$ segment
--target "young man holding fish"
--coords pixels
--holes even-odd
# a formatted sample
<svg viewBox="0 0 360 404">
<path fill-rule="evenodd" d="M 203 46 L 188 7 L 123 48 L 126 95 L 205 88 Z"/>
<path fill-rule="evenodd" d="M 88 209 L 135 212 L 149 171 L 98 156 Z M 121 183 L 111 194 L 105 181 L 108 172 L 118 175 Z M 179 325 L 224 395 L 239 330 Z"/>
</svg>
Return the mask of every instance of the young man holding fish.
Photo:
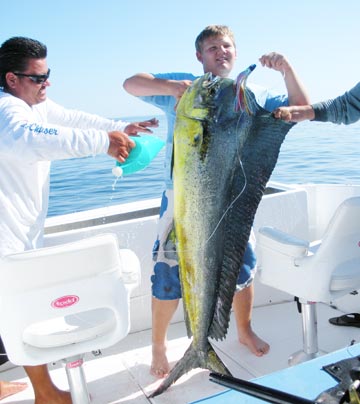
<svg viewBox="0 0 360 404">
<path fill-rule="evenodd" d="M 197 77 L 189 73 L 173 73 L 159 74 L 139 73 L 127 79 L 124 83 L 125 90 L 147 102 L 158 107 L 164 111 L 167 117 L 168 125 L 167 145 L 165 165 L 166 175 L 165 181 L 166 189 L 163 193 L 159 224 L 159 233 L 154 246 L 154 256 L 155 264 L 152 279 L 152 356 L 151 373 L 156 376 L 163 377 L 169 373 L 170 368 L 166 354 L 166 335 L 169 324 L 178 304 L 181 294 L 175 245 L 169 236 L 172 228 L 173 218 L 173 186 L 171 176 L 171 163 L 173 132 L 176 115 L 175 107 L 184 92 Z M 258 356 L 268 353 L 269 345 L 255 334 L 251 327 L 251 315 L 254 296 L 253 279 L 255 274 L 256 260 L 253 247 L 255 237 L 251 237 L 244 258 L 244 264 L 241 269 L 233 302 L 233 307 L 237 325 L 239 341 L 248 347 L 251 352 Z M 227 78 L 233 68 L 236 58 L 236 48 L 233 34 L 227 26 L 208 26 L 200 33 L 195 42 L 197 59 L 202 63 L 204 73 L 210 72 L 217 76 Z M 292 67 L 284 57 L 276 53 L 261 56 L 260 61 L 262 65 L 280 72 L 284 75 L 284 79 L 288 92 L 288 96 L 271 94 L 264 89 L 252 88 L 259 104 L 269 111 L 284 105 L 307 104 L 308 98 Z"/>
</svg>

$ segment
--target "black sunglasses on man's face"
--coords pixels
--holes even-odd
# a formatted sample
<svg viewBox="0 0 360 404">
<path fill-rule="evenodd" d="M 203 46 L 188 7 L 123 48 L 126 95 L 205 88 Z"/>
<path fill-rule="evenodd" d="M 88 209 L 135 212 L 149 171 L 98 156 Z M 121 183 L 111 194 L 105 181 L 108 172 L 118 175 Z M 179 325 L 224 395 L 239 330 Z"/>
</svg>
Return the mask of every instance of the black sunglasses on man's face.
<svg viewBox="0 0 360 404">
<path fill-rule="evenodd" d="M 22 73 L 18 73 L 14 72 L 15 75 L 21 77 L 26 77 L 30 78 L 33 82 L 37 84 L 41 84 L 45 83 L 48 79 L 50 75 L 50 70 L 49 68 L 47 74 L 39 75 L 35 75 Z"/>
</svg>

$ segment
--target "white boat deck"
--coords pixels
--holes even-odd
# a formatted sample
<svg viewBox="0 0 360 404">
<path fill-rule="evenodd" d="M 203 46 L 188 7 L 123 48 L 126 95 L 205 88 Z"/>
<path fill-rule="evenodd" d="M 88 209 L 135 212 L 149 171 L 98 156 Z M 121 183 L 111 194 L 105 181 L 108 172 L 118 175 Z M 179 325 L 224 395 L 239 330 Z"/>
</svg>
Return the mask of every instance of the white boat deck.
<svg viewBox="0 0 360 404">
<path fill-rule="evenodd" d="M 149 372 L 151 357 L 151 330 L 130 333 L 126 338 L 112 348 L 104 350 L 101 356 L 95 357 L 91 354 L 87 355 L 84 367 L 89 390 L 93 404 L 115 403 L 140 404 L 150 403 L 159 404 L 186 404 L 209 396 L 226 389 L 208 380 L 209 371 L 198 369 L 190 372 L 181 378 L 163 394 L 151 399 L 147 397 L 160 383 Z M 230 324 L 229 332 L 225 341 L 213 343 L 219 354 L 235 377 L 249 380 L 287 367 L 287 357 L 302 347 L 301 320 L 294 302 L 284 302 L 255 308 L 253 314 L 253 325 L 256 332 L 270 343 L 271 349 L 267 355 L 259 358 L 250 353 L 246 348 L 238 343 L 233 318 Z M 360 328 L 334 326 L 328 323 L 329 318 L 343 313 L 323 304 L 318 304 L 318 315 L 319 345 L 325 354 L 360 342 Z M 181 358 L 189 343 L 183 321 L 170 325 L 168 353 L 172 364 Z M 28 389 L 5 399 L 1 403 L 31 404 L 35 401 L 30 383 Z M 65 369 L 58 363 L 50 366 L 52 378 L 61 389 L 68 389 Z M 0 373 L 0 379 L 7 380 L 28 381 L 22 368 L 16 367 Z"/>
<path fill-rule="evenodd" d="M 159 404 L 186 404 L 213 395 L 226 388 L 209 381 L 207 370 L 196 369 L 181 378 L 163 394 L 154 398 L 147 398 L 161 382 L 149 374 L 151 358 L 151 293 L 150 276 L 152 269 L 151 253 L 158 215 L 158 201 L 153 201 L 79 213 L 50 219 L 47 224 L 46 246 L 67 242 L 101 233 L 111 232 L 117 235 L 120 246 L 132 249 L 141 260 L 142 274 L 141 284 L 132 294 L 130 311 L 131 317 L 131 333 L 114 347 L 103 350 L 102 355 L 95 358 L 91 353 L 86 355 L 84 368 L 93 404 L 117 403 L 140 404 L 150 403 Z M 302 348 L 301 317 L 291 296 L 264 285 L 255 280 L 255 301 L 252 320 L 254 331 L 271 345 L 270 353 L 262 357 L 256 357 L 238 342 L 233 318 L 230 324 L 226 340 L 212 343 L 234 377 L 249 380 L 286 368 L 288 357 Z M 316 186 L 310 184 L 306 187 L 289 188 L 282 192 L 274 192 L 264 196 L 257 213 L 254 224 L 255 231 L 261 225 L 272 225 L 299 237 L 311 236 L 311 241 L 320 238 L 336 206 L 345 198 L 360 194 L 360 187 L 330 185 Z M 324 304 L 318 304 L 317 316 L 320 349 L 326 354 L 360 342 L 360 328 L 329 325 L 328 318 L 360 310 L 360 294 L 343 297 L 335 302 L 339 310 Z M 186 335 L 182 312 L 179 307 L 169 331 L 168 356 L 172 365 L 182 357 L 190 342 Z M 0 368 L 0 380 L 28 381 L 24 371 L 20 366 L 5 370 L 6 365 Z M 1 403 L 31 404 L 35 401 L 30 383 L 25 391 L 4 399 Z M 60 362 L 50 365 L 52 379 L 61 389 L 68 389 L 66 373 Z M 305 230 L 308 222 L 311 232 L 310 236 Z M 143 216 L 137 214 L 141 211 Z"/>
</svg>

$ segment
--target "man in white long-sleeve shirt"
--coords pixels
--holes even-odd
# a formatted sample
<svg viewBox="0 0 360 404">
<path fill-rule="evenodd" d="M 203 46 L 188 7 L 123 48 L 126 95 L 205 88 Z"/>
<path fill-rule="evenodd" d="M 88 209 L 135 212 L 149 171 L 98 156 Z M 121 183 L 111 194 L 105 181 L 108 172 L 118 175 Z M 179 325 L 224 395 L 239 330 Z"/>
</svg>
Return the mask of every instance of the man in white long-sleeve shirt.
<svg viewBox="0 0 360 404">
<path fill-rule="evenodd" d="M 157 120 L 135 123 L 109 120 L 98 116 L 78 111 L 66 109 L 48 99 L 46 93 L 50 71 L 47 65 L 47 47 L 33 38 L 15 37 L 4 42 L 0 49 L 0 257 L 15 252 L 41 247 L 44 225 L 48 206 L 50 161 L 106 153 L 123 163 L 135 144 L 128 135 L 140 132 L 152 132 L 148 127 L 157 126 Z M 71 403 L 70 394 L 58 389 L 52 382 L 46 365 L 25 368 L 34 389 L 36 404 L 47 403 Z"/>
</svg>

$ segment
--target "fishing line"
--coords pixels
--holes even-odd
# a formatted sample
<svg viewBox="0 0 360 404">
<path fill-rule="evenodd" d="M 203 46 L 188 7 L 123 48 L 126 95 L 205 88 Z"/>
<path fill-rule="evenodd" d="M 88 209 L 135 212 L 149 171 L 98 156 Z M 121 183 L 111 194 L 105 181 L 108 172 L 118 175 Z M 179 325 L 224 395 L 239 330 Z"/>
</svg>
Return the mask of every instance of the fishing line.
<svg viewBox="0 0 360 404">
<path fill-rule="evenodd" d="M 234 205 L 241 196 L 245 190 L 247 185 L 247 181 L 246 174 L 244 167 L 239 154 L 239 150 L 237 150 L 237 155 L 244 178 L 244 183 L 243 187 L 239 193 L 226 209 L 219 220 L 214 229 L 209 236 L 205 241 L 204 247 L 201 249 L 197 249 L 197 251 L 201 251 L 206 248 L 205 247 L 208 242 L 210 242 L 211 239 L 215 234 L 219 227 L 221 223 L 225 218 L 228 212 Z M 163 249 L 159 249 L 157 253 L 172 253 L 185 252 L 192 251 L 192 249 L 179 250 L 175 244 L 174 245 L 174 249 L 169 250 Z"/>
<path fill-rule="evenodd" d="M 245 170 L 242 163 L 239 151 L 239 146 L 238 144 L 237 151 L 237 156 L 244 178 L 244 184 L 242 189 L 232 202 L 230 204 L 225 211 L 219 220 L 219 221 L 210 235 L 206 241 L 205 244 L 209 242 L 214 235 L 221 223 L 224 219 L 229 210 L 230 210 L 241 196 L 245 190 L 247 185 L 247 179 Z M 238 118 L 235 132 L 237 132 L 239 126 L 239 122 L 242 114 L 240 114 L 239 118 Z"/>
<path fill-rule="evenodd" d="M 220 225 L 222 221 L 225 217 L 228 212 L 233 206 L 240 197 L 245 190 L 247 183 L 246 175 L 241 159 L 239 158 L 240 167 L 241 167 L 243 175 L 244 175 L 244 185 L 242 189 L 238 195 L 236 197 L 230 204 L 223 214 L 219 220 L 218 224 L 215 227 L 213 231 L 210 235 L 206 241 L 206 243 L 210 241 L 210 240 L 214 235 L 216 231 Z"/>
<path fill-rule="evenodd" d="M 282 77 L 282 81 L 278 80 L 278 82 L 269 89 L 273 90 L 277 90 L 276 92 L 281 88 L 285 86 L 286 89 L 286 84 L 285 80 L 286 78 L 286 74 L 284 70 L 283 69 L 280 73 Z"/>
<path fill-rule="evenodd" d="M 252 96 L 248 97 L 247 94 L 246 83 L 248 75 L 253 71 L 256 65 L 250 65 L 245 71 L 240 73 L 235 81 L 236 89 L 236 95 L 234 103 L 234 111 L 237 112 L 241 111 L 238 117 L 235 130 L 236 134 L 239 128 L 241 119 L 244 113 L 250 115 L 254 113 L 257 108 L 256 100 Z M 233 200 L 226 209 L 222 215 L 207 239 L 206 240 L 203 249 L 197 249 L 197 251 L 202 251 L 206 245 L 214 236 L 220 225 L 225 218 L 229 211 L 239 199 L 247 187 L 247 176 L 241 159 L 239 147 L 239 143 L 237 146 L 237 156 L 244 179 L 244 184 L 238 195 Z M 174 250 L 162 250 L 163 254 L 170 253 L 179 252 L 176 245 L 174 245 Z M 179 250 L 183 252 L 192 251 L 189 249 L 185 250 Z M 158 252 L 160 254 L 160 248 Z"/>
<path fill-rule="evenodd" d="M 253 97 L 247 95 L 247 90 L 246 85 L 247 79 L 251 72 L 255 69 L 256 64 L 251 65 L 244 71 L 239 74 L 235 82 L 236 86 L 236 95 L 234 105 L 234 111 L 237 112 L 241 111 L 236 124 L 235 133 L 237 133 L 240 125 L 240 121 L 244 113 L 251 115 L 255 112 L 258 107 L 256 101 Z M 209 242 L 214 235 L 223 220 L 228 212 L 234 205 L 241 196 L 245 190 L 247 185 L 247 178 L 246 174 L 241 158 L 239 148 L 239 142 L 237 148 L 237 156 L 241 169 L 244 179 L 244 183 L 243 187 L 239 193 L 227 208 L 219 220 L 219 221 L 210 235 L 206 241 L 205 244 Z"/>
<path fill-rule="evenodd" d="M 279 94 L 283 94 L 284 92 L 283 88 L 285 87 L 285 90 L 286 88 L 286 84 L 285 82 L 286 74 L 284 70 L 280 70 L 282 71 L 278 71 L 281 75 L 282 76 L 282 80 L 279 79 L 275 81 L 271 87 L 267 87 L 269 92 Z M 271 112 L 273 111 L 268 111 Z"/>
<path fill-rule="evenodd" d="M 209 236 L 206 240 L 203 249 L 197 249 L 197 251 L 200 251 L 204 249 L 206 245 L 214 236 L 220 225 L 229 211 L 234 205 L 241 196 L 245 190 L 247 186 L 247 178 L 245 170 L 240 156 L 239 150 L 239 146 L 238 144 L 237 151 L 237 156 L 244 179 L 244 184 L 240 192 L 239 193 L 232 201 L 226 209 L 222 215 L 218 222 Z M 183 250 L 178 250 L 175 245 L 175 250 L 162 250 L 163 253 L 167 253 L 171 252 L 172 253 L 176 252 L 176 253 L 181 251 L 184 252 L 191 251 L 191 249 Z M 235 132 L 238 130 L 242 114 L 240 114 L 237 123 L 236 127 Z"/>
<path fill-rule="evenodd" d="M 225 218 L 225 217 L 228 212 L 234 205 L 241 196 L 245 190 L 247 185 L 247 181 L 246 174 L 244 167 L 239 154 L 239 149 L 237 149 L 237 155 L 244 178 L 244 183 L 243 187 L 239 193 L 226 209 L 219 220 L 214 229 L 209 236 L 205 241 L 204 247 L 201 249 L 197 249 L 197 251 L 201 251 L 205 248 L 206 244 L 210 242 L 211 239 L 215 234 L 219 227 L 221 223 Z M 175 249 L 173 250 L 162 250 L 163 253 L 173 253 L 193 251 L 191 250 L 193 249 L 179 250 L 176 245 L 174 245 Z M 158 254 L 160 251 L 159 249 Z"/>
</svg>

